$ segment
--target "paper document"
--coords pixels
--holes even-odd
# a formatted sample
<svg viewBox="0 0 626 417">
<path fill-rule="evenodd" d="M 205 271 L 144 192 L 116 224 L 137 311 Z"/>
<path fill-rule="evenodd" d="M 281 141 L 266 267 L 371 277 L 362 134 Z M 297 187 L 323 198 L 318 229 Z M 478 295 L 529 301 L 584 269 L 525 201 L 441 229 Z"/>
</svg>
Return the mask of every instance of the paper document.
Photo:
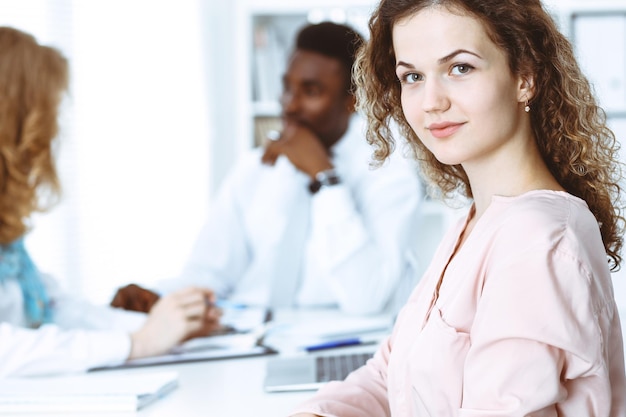
<svg viewBox="0 0 626 417">
<path fill-rule="evenodd" d="M 125 374 L 89 374 L 36 378 L 14 378 L 0 379 L 0 415 L 7 413 L 37 413 L 37 415 L 48 413 L 124 412 L 133 412 L 138 410 L 169 393 L 178 386 L 178 374 L 174 372 L 157 372 L 159 373 Z"/>
<path fill-rule="evenodd" d="M 344 314 L 336 310 L 312 309 L 308 311 L 279 311 L 277 315 L 277 323 L 269 333 L 265 344 L 278 350 L 283 354 L 296 353 L 311 347 L 326 344 L 344 344 L 347 339 L 354 340 L 358 339 L 358 343 L 351 344 L 377 344 L 390 333 L 393 325 L 393 319 L 391 315 L 383 314 L 371 316 L 359 316 Z"/>
<path fill-rule="evenodd" d="M 263 324 L 266 318 L 266 309 L 258 307 L 245 307 L 241 308 L 223 308 L 223 314 L 220 320 L 221 323 L 229 326 L 235 329 L 239 332 L 245 332 L 253 330 L 260 325 Z"/>
<path fill-rule="evenodd" d="M 130 360 L 122 364 L 111 368 L 123 368 L 189 362 L 207 360 L 236 358 L 252 356 L 264 355 L 276 353 L 274 350 L 263 346 L 256 346 L 249 343 L 241 344 L 232 341 L 232 339 L 236 339 L 243 338 L 247 343 L 249 339 L 244 337 L 247 335 L 231 335 L 227 336 L 217 336 L 205 338 L 197 338 L 192 340 L 190 344 L 181 346 L 176 348 L 169 354 Z M 110 369 L 106 367 L 91 369 L 96 370 Z M 226 339 L 231 339 L 231 341 L 225 342 Z"/>
<path fill-rule="evenodd" d="M 192 339 L 174 348 L 168 354 L 129 360 L 120 365 L 94 368 L 89 371 L 158 365 L 209 360 L 237 358 L 273 354 L 277 353 L 274 349 L 257 344 L 260 335 L 254 331 L 245 333 L 233 334 Z"/>
</svg>

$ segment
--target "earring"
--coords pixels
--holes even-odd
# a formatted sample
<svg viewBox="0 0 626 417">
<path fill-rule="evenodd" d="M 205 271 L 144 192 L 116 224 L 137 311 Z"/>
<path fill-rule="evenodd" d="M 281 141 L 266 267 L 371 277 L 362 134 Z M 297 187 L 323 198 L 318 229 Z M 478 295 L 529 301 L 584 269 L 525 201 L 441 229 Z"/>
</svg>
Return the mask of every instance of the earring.
<svg viewBox="0 0 626 417">
<path fill-rule="evenodd" d="M 524 110 L 527 114 L 530 110 L 530 107 L 528 102 L 526 99 L 525 104 Z"/>
</svg>

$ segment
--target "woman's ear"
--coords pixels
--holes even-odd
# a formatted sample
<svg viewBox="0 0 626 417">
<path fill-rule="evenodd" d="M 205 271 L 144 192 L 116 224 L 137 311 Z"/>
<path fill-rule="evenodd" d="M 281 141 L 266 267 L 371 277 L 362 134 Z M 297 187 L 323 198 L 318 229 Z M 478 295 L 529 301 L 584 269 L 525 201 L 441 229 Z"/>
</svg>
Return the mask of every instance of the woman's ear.
<svg viewBox="0 0 626 417">
<path fill-rule="evenodd" d="M 535 87 L 534 76 L 529 75 L 527 76 L 521 76 L 520 79 L 518 97 L 518 101 L 523 102 L 531 102 L 535 94 Z"/>
</svg>

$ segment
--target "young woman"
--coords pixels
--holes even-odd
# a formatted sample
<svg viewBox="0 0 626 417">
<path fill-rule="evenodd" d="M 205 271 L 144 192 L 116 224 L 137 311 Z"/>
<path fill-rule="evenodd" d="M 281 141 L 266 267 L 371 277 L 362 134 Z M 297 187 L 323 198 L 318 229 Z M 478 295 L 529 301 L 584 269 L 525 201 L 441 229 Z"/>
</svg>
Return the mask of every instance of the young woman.
<svg viewBox="0 0 626 417">
<path fill-rule="evenodd" d="M 37 270 L 25 248 L 23 239 L 29 228 L 28 218 L 34 211 L 46 209 L 59 193 L 59 184 L 52 151 L 54 139 L 58 130 L 57 115 L 60 102 L 68 84 L 68 65 L 66 59 L 55 49 L 41 45 L 30 35 L 8 27 L 0 27 L 0 377 L 83 371 L 91 367 L 118 364 L 128 359 L 164 353 L 179 342 L 194 335 L 207 333 L 217 326 L 218 312 L 206 306 L 206 299 L 213 299 L 213 294 L 207 290 L 188 288 L 161 299 L 147 315 L 97 307 L 63 295 L 49 278 Z"/>
<path fill-rule="evenodd" d="M 620 265 L 623 225 L 617 144 L 574 57 L 570 44 L 538 0 L 382 0 L 370 21 L 371 39 L 357 62 L 355 71 L 359 88 L 359 104 L 369 117 L 368 140 L 378 146 L 376 156 L 384 160 L 393 145 L 389 125 L 395 120 L 412 147 L 433 190 L 447 198 L 459 193 L 473 202 L 467 216 L 446 234 L 431 264 L 399 316 L 393 332 L 370 362 L 341 382 L 332 382 L 295 411 L 298 416 L 531 416 L 626 416 L 626 391 L 622 335 L 609 272 Z"/>
</svg>

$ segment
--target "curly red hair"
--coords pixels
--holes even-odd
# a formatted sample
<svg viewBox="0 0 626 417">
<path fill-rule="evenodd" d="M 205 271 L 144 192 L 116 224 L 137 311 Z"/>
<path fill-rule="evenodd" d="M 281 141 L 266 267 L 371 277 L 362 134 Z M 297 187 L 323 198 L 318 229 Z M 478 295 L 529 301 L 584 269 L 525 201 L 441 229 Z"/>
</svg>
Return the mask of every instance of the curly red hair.
<svg viewBox="0 0 626 417">
<path fill-rule="evenodd" d="M 55 165 L 52 144 L 58 132 L 57 115 L 62 96 L 68 87 L 68 62 L 58 50 L 38 44 L 33 36 L 10 27 L 0 27 L 0 243 L 7 244 L 25 234 L 29 228 L 28 220 L 33 212 L 46 210 L 60 194 L 60 185 Z"/>
</svg>

